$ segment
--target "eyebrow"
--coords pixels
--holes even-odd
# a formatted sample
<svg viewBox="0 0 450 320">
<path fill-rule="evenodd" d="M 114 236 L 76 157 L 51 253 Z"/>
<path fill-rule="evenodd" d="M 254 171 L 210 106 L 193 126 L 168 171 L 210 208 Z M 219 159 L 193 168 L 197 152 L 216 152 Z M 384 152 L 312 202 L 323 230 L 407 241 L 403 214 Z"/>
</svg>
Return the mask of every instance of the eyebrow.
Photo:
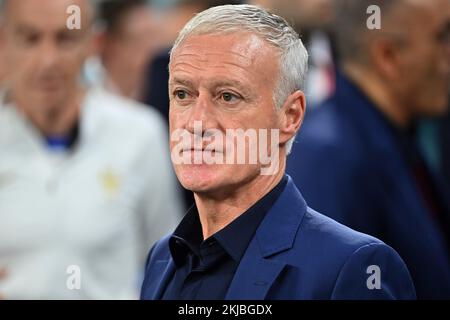
<svg viewBox="0 0 450 320">
<path fill-rule="evenodd" d="M 209 87 L 215 90 L 217 90 L 217 88 L 224 87 L 234 87 L 241 91 L 245 95 L 249 94 L 249 90 L 240 82 L 235 80 L 218 80 L 214 81 L 211 81 Z M 188 87 L 195 87 L 194 82 L 188 79 L 178 78 L 174 78 L 174 79 L 170 81 L 170 85 L 174 85 L 179 84 Z"/>
<path fill-rule="evenodd" d="M 175 78 L 168 83 L 171 85 L 180 84 L 185 86 L 188 87 L 194 87 L 194 83 L 191 80 L 179 78 Z"/>
<path fill-rule="evenodd" d="M 39 33 L 39 30 L 36 29 L 30 26 L 24 24 L 13 27 L 13 31 L 17 34 L 22 34 L 35 33 Z"/>
<path fill-rule="evenodd" d="M 39 34 L 43 33 L 43 31 L 28 24 L 24 23 L 23 23 L 14 27 L 13 32 L 17 34 L 28 34 L 32 33 Z M 53 33 L 58 34 L 65 33 L 69 33 L 78 35 L 82 35 L 83 33 L 84 32 L 80 29 L 76 29 L 70 30 L 65 27 L 61 27 L 57 29 L 52 31 Z"/>
<path fill-rule="evenodd" d="M 217 81 L 212 81 L 211 83 L 211 87 L 215 89 L 219 88 L 220 87 L 235 87 L 240 90 L 247 94 L 248 90 L 241 82 L 234 80 L 219 80 Z"/>
</svg>

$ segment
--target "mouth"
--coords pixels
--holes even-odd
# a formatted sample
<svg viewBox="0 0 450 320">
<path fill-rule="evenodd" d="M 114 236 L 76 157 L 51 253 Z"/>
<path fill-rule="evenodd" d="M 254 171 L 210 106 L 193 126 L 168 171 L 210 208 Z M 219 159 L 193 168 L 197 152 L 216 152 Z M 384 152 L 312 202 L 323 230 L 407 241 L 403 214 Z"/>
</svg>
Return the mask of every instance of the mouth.
<svg viewBox="0 0 450 320">
<path fill-rule="evenodd" d="M 44 81 L 38 84 L 38 88 L 40 91 L 49 92 L 56 91 L 60 89 L 61 87 L 61 82 L 59 81 Z"/>
<path fill-rule="evenodd" d="M 197 152 L 200 153 L 200 152 L 205 153 L 223 153 L 222 151 L 214 149 L 200 148 L 186 148 L 181 150 L 182 153 L 186 152 L 197 153 Z"/>
<path fill-rule="evenodd" d="M 46 91 L 55 90 L 61 87 L 61 86 L 64 82 L 64 78 L 59 74 L 40 74 L 42 75 L 38 75 L 35 79 L 35 83 L 36 83 L 38 88 Z"/>
<path fill-rule="evenodd" d="M 218 156 L 221 157 L 225 156 L 223 152 L 219 150 L 207 148 L 185 148 L 180 151 L 180 155 L 181 157 L 185 157 L 197 159 L 202 159 L 202 161 L 205 159 L 214 158 Z"/>
</svg>

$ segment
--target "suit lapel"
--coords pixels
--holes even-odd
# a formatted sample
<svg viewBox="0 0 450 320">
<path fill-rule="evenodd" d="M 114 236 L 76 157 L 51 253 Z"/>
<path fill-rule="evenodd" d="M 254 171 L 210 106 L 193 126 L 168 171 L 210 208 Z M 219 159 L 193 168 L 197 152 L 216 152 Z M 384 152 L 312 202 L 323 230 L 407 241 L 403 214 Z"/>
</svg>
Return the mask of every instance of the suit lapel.
<svg viewBox="0 0 450 320">
<path fill-rule="evenodd" d="M 234 277 L 226 296 L 225 300 L 264 300 L 266 297 L 269 290 L 272 286 L 285 267 L 286 263 L 262 259 L 258 254 L 256 245 L 254 249 L 249 247 L 249 251 L 244 257 Z"/>
<path fill-rule="evenodd" d="M 175 271 L 175 265 L 172 259 L 166 260 L 157 261 L 153 270 L 152 270 L 157 278 L 161 273 L 162 275 L 160 278 L 159 282 L 155 282 L 154 286 L 149 289 L 150 295 L 151 295 L 150 299 L 155 300 L 161 300 L 163 293 L 167 286 L 170 279 L 172 278 Z"/>
<path fill-rule="evenodd" d="M 226 296 L 226 300 L 264 300 L 267 296 L 268 292 L 287 265 L 284 261 L 277 260 L 277 255 L 282 252 L 292 248 L 297 233 L 306 210 L 306 204 L 290 177 L 288 177 L 288 182 L 285 189 L 262 222 L 241 261 Z"/>
</svg>

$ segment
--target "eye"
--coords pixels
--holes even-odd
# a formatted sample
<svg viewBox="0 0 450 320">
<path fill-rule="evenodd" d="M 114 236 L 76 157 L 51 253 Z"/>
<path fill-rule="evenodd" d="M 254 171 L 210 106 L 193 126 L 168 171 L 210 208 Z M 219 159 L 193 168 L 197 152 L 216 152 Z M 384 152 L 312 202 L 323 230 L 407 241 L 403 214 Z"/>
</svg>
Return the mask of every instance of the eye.
<svg viewBox="0 0 450 320">
<path fill-rule="evenodd" d="M 177 90 L 175 91 L 175 95 L 178 99 L 182 100 L 186 98 L 187 96 L 187 92 L 183 90 Z"/>
<path fill-rule="evenodd" d="M 63 33 L 59 33 L 57 36 L 57 40 L 59 44 L 63 45 L 67 45 L 73 43 L 78 39 L 77 35 L 73 32 L 69 33 L 67 32 Z"/>
<path fill-rule="evenodd" d="M 41 37 L 37 34 L 33 33 L 29 34 L 27 34 L 22 36 L 22 39 L 23 43 L 30 46 L 35 44 L 39 42 L 40 38 Z"/>
<path fill-rule="evenodd" d="M 221 98 L 226 102 L 231 102 L 239 98 L 234 94 L 229 92 L 225 92 L 221 94 Z"/>
</svg>

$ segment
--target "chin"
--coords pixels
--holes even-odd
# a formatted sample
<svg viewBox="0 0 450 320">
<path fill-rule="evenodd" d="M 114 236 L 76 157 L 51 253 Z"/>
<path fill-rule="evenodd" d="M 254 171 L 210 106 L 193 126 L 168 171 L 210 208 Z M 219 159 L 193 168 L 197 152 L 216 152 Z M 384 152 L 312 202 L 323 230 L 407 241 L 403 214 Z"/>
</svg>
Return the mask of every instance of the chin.
<svg viewBox="0 0 450 320">
<path fill-rule="evenodd" d="M 201 165 L 183 165 L 176 167 L 175 171 L 178 178 L 183 187 L 191 191 L 196 192 L 206 192 L 214 190 L 220 187 L 221 183 L 224 179 L 220 177 L 224 176 L 221 171 L 223 171 L 216 165 L 209 165 L 203 164 Z"/>
</svg>

